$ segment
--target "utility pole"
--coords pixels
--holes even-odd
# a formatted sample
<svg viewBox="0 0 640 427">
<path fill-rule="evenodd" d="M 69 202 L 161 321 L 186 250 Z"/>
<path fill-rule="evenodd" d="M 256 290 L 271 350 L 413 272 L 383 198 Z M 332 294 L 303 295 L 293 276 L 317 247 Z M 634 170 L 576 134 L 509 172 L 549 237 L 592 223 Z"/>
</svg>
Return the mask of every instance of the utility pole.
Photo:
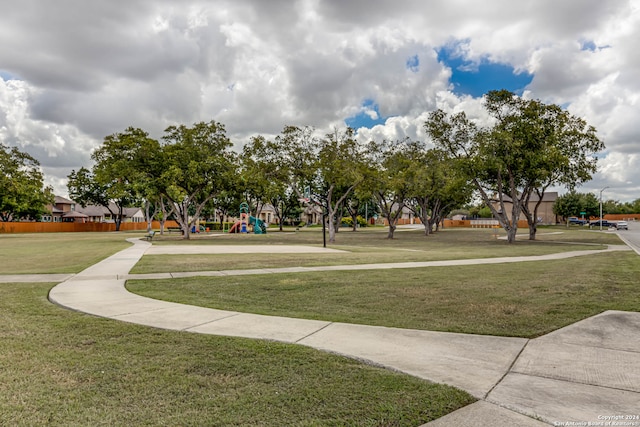
<svg viewBox="0 0 640 427">
<path fill-rule="evenodd" d="M 600 190 L 599 203 L 599 208 L 600 212 L 599 213 L 600 219 L 599 223 L 600 227 L 600 231 L 602 231 L 603 227 L 602 228 L 603 215 L 602 196 L 603 191 L 609 188 L 611 188 L 607 186 Z"/>
</svg>

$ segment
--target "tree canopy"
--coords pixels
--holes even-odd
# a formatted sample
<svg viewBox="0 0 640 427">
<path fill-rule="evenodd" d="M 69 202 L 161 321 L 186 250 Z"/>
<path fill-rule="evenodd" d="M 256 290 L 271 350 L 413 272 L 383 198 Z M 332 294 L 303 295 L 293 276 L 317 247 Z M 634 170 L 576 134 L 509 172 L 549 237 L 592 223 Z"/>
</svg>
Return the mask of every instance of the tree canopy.
<svg viewBox="0 0 640 427">
<path fill-rule="evenodd" d="M 333 242 L 345 214 L 355 227 L 362 206 L 367 214 L 371 200 L 377 202 L 375 208 L 389 223 L 389 238 L 393 238 L 395 228 L 400 218 L 410 211 L 423 222 L 426 236 L 436 229 L 447 213 L 468 204 L 475 190 L 506 231 L 509 242 L 513 242 L 521 214 L 528 220 L 531 240 L 535 238 L 538 208 L 547 188 L 563 185 L 572 191 L 591 178 L 597 167 L 595 153 L 605 148 L 593 127 L 558 106 L 522 98 L 506 90 L 488 92 L 482 104 L 491 121 L 482 127 L 463 112 L 449 113 L 439 110 L 431 112 L 425 124 L 428 141 L 358 141 L 354 129 L 337 130 L 320 137 L 312 127 L 287 126 L 271 140 L 257 134 L 238 153 L 234 151 L 223 124 L 214 121 L 168 127 L 161 141 L 154 140 L 144 131 L 133 127 L 106 137 L 102 145 L 92 153 L 93 167 L 70 172 L 68 187 L 70 196 L 83 205 L 90 203 L 104 206 L 111 210 L 118 229 L 124 207 L 132 204 L 145 205 L 150 227 L 150 206 L 161 212 L 163 219 L 172 214 L 181 226 L 185 238 L 189 238 L 190 229 L 202 214 L 233 215 L 238 201 L 247 201 L 256 217 L 267 203 L 272 205 L 281 227 L 287 215 L 301 211 L 298 201 L 308 190 L 312 194 L 311 203 L 321 206 L 329 228 L 329 241 Z M 41 176 L 35 160 L 22 156 L 23 165 L 12 172 L 15 176 L 28 170 L 41 189 Z M 10 155 L 19 158 L 17 153 L 3 147 L 3 163 Z M 4 178 L 1 189 L 7 194 L 10 180 Z M 3 208 L 14 216 L 18 210 Z M 22 209 L 20 216 L 29 215 Z"/>
<path fill-rule="evenodd" d="M 483 105 L 495 124 L 480 128 L 466 117 L 464 112 L 450 115 L 441 110 L 433 111 L 425 125 L 427 133 L 437 145 L 458 159 L 462 168 L 496 218 L 507 232 L 509 242 L 514 242 L 521 211 L 529 223 L 530 239 L 535 239 L 537 205 L 532 212 L 528 204 L 533 193 L 537 194 L 540 201 L 547 188 L 553 185 L 564 185 L 572 188 L 590 179 L 596 168 L 597 158 L 593 155 L 604 148 L 604 144 L 597 138 L 595 129 L 583 120 L 573 116 L 556 105 L 547 105 L 537 100 L 526 100 L 506 90 L 488 92 Z"/>
<path fill-rule="evenodd" d="M 28 154 L 19 150 L 15 147 L 10 148 L 0 143 L 0 221 L 11 221 L 23 219 L 40 220 L 41 216 L 47 212 L 46 206 L 53 203 L 53 195 L 51 187 L 45 187 L 43 175 L 38 161 Z"/>
<path fill-rule="evenodd" d="M 111 214 L 115 222 L 116 230 L 120 229 L 124 208 L 136 204 L 145 198 L 144 195 L 148 193 L 147 181 L 145 172 L 157 158 L 158 143 L 141 129 L 130 127 L 123 132 L 110 135 L 105 138 L 103 144 L 92 153 L 93 166 L 90 170 L 84 167 L 76 171 L 72 171 L 68 178 L 68 188 L 70 196 L 83 206 L 90 204 L 105 207 Z"/>
<path fill-rule="evenodd" d="M 162 168 L 152 171 L 159 192 L 168 199 L 185 237 L 189 238 L 191 228 L 208 202 L 225 189 L 228 182 L 234 179 L 237 174 L 237 156 L 230 151 L 231 142 L 228 138 L 223 124 L 213 121 L 196 123 L 191 127 L 181 126 L 171 126 L 166 129 L 161 150 L 158 154 Z"/>
</svg>

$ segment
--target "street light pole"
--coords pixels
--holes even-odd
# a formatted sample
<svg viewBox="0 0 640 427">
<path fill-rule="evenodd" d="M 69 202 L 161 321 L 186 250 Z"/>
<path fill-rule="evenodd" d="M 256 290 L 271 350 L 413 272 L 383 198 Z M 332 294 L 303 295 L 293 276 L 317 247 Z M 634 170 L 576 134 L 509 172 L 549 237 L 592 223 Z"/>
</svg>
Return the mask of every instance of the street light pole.
<svg viewBox="0 0 640 427">
<path fill-rule="evenodd" d="M 602 195 L 603 191 L 609 188 L 608 186 L 600 190 L 599 202 L 600 218 L 599 224 L 600 226 L 600 231 L 602 231 L 602 220 L 603 215 L 602 208 Z"/>
</svg>

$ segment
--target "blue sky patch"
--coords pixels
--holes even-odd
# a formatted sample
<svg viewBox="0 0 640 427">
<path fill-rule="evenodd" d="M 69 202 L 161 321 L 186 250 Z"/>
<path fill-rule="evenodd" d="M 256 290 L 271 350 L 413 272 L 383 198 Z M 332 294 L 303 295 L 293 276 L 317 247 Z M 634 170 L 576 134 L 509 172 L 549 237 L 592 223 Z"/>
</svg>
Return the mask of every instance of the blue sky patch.
<svg viewBox="0 0 640 427">
<path fill-rule="evenodd" d="M 585 51 L 586 50 L 594 52 L 597 48 L 594 41 L 589 40 L 587 41 L 583 41 L 581 44 L 581 50 Z"/>
<path fill-rule="evenodd" d="M 371 128 L 379 124 L 384 124 L 387 118 L 385 117 L 381 117 L 379 112 L 378 105 L 372 99 L 366 99 L 362 104 L 361 111 L 356 115 L 345 119 L 345 124 L 350 127 L 357 130 L 362 127 Z"/>
<path fill-rule="evenodd" d="M 609 48 L 612 47 L 609 45 L 597 46 L 594 41 L 590 40 L 582 40 L 580 43 L 580 49 L 583 51 L 589 51 L 594 52 Z"/>
<path fill-rule="evenodd" d="M 414 55 L 414 56 L 408 58 L 406 62 L 406 68 L 411 71 L 415 73 L 419 72 L 419 67 L 420 63 L 418 55 Z"/>
<path fill-rule="evenodd" d="M 452 70 L 451 82 L 453 86 L 453 92 L 458 95 L 469 95 L 475 97 L 481 97 L 489 91 L 505 89 L 520 95 L 528 84 L 533 80 L 533 75 L 526 72 L 516 73 L 512 65 L 490 62 L 486 59 L 482 59 L 480 63 L 476 63 L 467 60 L 456 50 L 457 45 L 437 48 L 438 61 Z"/>
<path fill-rule="evenodd" d="M 0 78 L 4 80 L 5 81 L 14 80 L 17 78 L 10 73 L 0 69 Z"/>
</svg>

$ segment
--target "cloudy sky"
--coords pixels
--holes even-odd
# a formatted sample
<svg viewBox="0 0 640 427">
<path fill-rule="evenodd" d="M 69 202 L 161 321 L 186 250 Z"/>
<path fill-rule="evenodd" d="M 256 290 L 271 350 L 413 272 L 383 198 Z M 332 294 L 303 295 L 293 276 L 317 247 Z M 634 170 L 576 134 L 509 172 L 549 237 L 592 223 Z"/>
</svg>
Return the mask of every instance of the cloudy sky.
<svg viewBox="0 0 640 427">
<path fill-rule="evenodd" d="M 309 125 L 321 130 L 351 125 L 363 139 L 425 138 L 423 124 L 429 112 L 436 108 L 480 114 L 482 94 L 489 90 L 505 88 L 526 96 L 561 105 L 595 126 L 606 145 L 594 180 L 578 190 L 584 192 L 606 189 L 602 198 L 629 201 L 640 197 L 640 52 L 640 2 L 633 0 L 394 0 L 215 0 L 120 0 L 0 0 L 0 142 L 27 151 L 41 162 L 48 181 L 60 195 L 66 195 L 66 177 L 72 169 L 90 165 L 90 153 L 107 136 L 134 125 L 160 139 L 166 126 L 214 120 L 224 123 L 231 138 L 238 146 L 255 134 L 277 135 L 285 125 Z"/>
</svg>

